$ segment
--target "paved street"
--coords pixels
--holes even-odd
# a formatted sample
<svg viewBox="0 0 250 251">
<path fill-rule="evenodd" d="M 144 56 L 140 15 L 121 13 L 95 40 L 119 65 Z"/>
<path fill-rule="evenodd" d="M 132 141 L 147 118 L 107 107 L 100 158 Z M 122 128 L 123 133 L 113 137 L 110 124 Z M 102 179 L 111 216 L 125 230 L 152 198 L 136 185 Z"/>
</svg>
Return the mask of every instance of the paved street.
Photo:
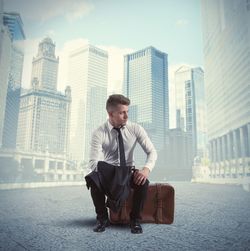
<svg viewBox="0 0 250 251">
<path fill-rule="evenodd" d="M 236 250 L 250 250 L 250 193 L 246 192 L 239 186 L 180 183 L 172 183 L 176 191 L 176 201 L 175 220 L 172 225 L 143 224 L 144 233 L 140 235 L 132 235 L 128 226 L 111 226 L 103 233 L 95 233 L 91 230 L 95 222 L 94 208 L 88 191 L 85 186 L 71 187 L 41 188 L 0 191 L 0 250 L 120 250 Z"/>
</svg>

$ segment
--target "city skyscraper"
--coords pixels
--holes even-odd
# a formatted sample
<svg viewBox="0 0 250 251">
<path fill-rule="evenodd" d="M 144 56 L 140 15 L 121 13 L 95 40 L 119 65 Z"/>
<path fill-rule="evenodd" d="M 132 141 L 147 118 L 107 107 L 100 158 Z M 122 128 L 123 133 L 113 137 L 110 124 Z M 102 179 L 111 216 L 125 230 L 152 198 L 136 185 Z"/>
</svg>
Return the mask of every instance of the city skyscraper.
<svg viewBox="0 0 250 251">
<path fill-rule="evenodd" d="M 70 84 L 72 92 L 72 101 L 70 131 L 70 150 L 71 158 L 79 162 L 86 161 L 88 160 L 90 141 L 93 130 L 95 129 L 106 120 L 107 116 L 105 107 L 107 96 L 108 72 L 108 53 L 105 51 L 91 45 L 87 45 L 71 52 L 69 56 L 69 74 L 68 83 Z"/>
<path fill-rule="evenodd" d="M 44 152 L 60 154 L 66 156 L 68 148 L 69 118 L 70 114 L 71 92 L 69 87 L 66 86 L 65 95 L 56 91 L 57 79 L 58 58 L 55 57 L 55 45 L 50 38 L 45 38 L 39 45 L 38 53 L 37 57 L 33 59 L 32 68 L 32 87 L 30 90 L 26 91 L 21 94 L 20 111 L 18 124 L 17 145 L 17 149 L 34 152 Z"/>
<path fill-rule="evenodd" d="M 11 36 L 12 40 L 11 51 L 11 58 L 9 75 L 7 95 L 5 111 L 4 125 L 3 134 L 3 148 L 10 148 L 14 149 L 16 146 L 16 139 L 18 123 L 19 109 L 20 102 L 21 84 L 23 68 L 24 55 L 23 51 L 16 46 L 15 43 L 16 40 L 25 40 L 25 35 L 23 29 L 23 25 L 21 17 L 18 13 L 11 13 L 13 12 L 8 13 L 4 12 L 4 23 L 9 29 Z"/>
<path fill-rule="evenodd" d="M 192 156 L 193 158 L 197 156 L 204 157 L 206 150 L 206 118 L 205 95 L 204 78 L 204 74 L 203 70 L 199 67 L 193 68 L 186 65 L 182 65 L 175 73 L 175 92 L 176 98 L 175 102 L 176 106 L 176 127 L 181 129 L 190 134 L 191 138 Z"/>
<path fill-rule="evenodd" d="M 151 46 L 144 49 L 124 56 L 124 95 L 130 98 L 131 102 L 129 113 L 130 120 L 138 123 L 143 126 L 149 135 L 158 152 L 158 160 L 156 164 L 161 167 L 158 170 L 158 175 L 165 172 L 164 167 L 164 154 L 166 150 L 166 137 L 169 126 L 169 110 L 168 87 L 168 58 L 167 54 L 160 51 Z M 141 150 L 137 149 L 135 155 L 135 160 L 138 165 L 143 165 L 145 162 L 145 155 L 141 154 Z M 157 168 L 155 172 L 156 175 Z"/>
<path fill-rule="evenodd" d="M 14 40 L 21 40 L 25 39 L 25 34 L 23 28 L 23 23 L 20 14 L 16 12 L 4 12 L 3 20 L 4 24 L 4 25 L 8 26 L 11 35 L 11 39 Z"/>
<path fill-rule="evenodd" d="M 38 87 L 41 89 L 52 90 L 56 91 L 57 89 L 57 78 L 58 70 L 59 58 L 55 56 L 55 45 L 51 39 L 47 37 L 40 42 L 39 45 L 37 56 L 33 58 L 32 64 L 32 68 L 31 83 L 36 77 L 38 81 Z"/>
<path fill-rule="evenodd" d="M 0 149 L 2 146 L 2 141 L 4 122 L 5 112 L 6 100 L 8 84 L 8 80 L 10 67 L 11 51 L 11 36 L 8 27 L 4 25 L 3 18 L 3 1 L 1 0 L 0 3 L 0 31 L 1 29 L 0 36 L 0 91 L 0 143 Z"/>
<path fill-rule="evenodd" d="M 209 148 L 209 153 L 211 162 L 210 166 L 212 177 L 225 178 L 237 178 L 250 176 L 250 74 L 250 62 L 249 58 L 250 52 L 250 2 L 245 0 L 231 1 L 214 1 L 206 0 L 201 2 L 202 8 L 203 29 L 205 73 L 205 80 L 207 103 L 207 116 Z"/>
</svg>

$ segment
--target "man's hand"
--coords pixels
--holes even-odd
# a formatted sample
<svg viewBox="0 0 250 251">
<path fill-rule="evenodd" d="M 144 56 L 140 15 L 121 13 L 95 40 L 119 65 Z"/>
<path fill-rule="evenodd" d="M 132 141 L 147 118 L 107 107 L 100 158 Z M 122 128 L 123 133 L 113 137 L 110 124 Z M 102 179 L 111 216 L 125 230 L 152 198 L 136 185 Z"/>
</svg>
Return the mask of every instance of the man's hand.
<svg viewBox="0 0 250 251">
<path fill-rule="evenodd" d="M 134 179 L 133 179 L 135 184 L 138 185 L 144 185 L 146 181 L 146 180 L 148 177 L 150 172 L 149 168 L 145 167 L 141 170 L 139 170 L 134 173 Z"/>
</svg>

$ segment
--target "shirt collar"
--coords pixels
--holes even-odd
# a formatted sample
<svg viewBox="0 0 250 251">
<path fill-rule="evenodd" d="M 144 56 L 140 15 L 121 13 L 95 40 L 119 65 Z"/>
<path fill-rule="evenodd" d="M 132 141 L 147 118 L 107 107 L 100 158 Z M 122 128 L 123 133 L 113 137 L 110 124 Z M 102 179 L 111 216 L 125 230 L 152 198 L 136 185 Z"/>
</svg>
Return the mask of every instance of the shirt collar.
<svg viewBox="0 0 250 251">
<path fill-rule="evenodd" d="M 107 123 L 109 131 L 112 132 L 110 131 L 114 128 L 113 127 L 110 122 L 111 121 L 107 120 Z"/>
<path fill-rule="evenodd" d="M 111 132 L 111 131 L 114 127 L 110 122 L 108 118 L 107 123 L 107 125 L 110 132 Z M 128 123 L 128 120 L 126 124 L 126 125 L 125 125 L 121 128 L 124 129 L 125 128 Z"/>
</svg>

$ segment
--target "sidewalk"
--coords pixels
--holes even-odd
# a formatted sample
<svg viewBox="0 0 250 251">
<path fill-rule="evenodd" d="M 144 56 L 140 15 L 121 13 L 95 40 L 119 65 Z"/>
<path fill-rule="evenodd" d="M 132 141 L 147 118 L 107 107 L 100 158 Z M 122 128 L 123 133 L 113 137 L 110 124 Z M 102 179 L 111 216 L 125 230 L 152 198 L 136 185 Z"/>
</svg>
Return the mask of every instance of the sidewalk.
<svg viewBox="0 0 250 251">
<path fill-rule="evenodd" d="M 0 190 L 0 250 L 99 250 L 127 250 L 199 250 L 249 250 L 250 240 L 250 195 L 238 186 L 197 184 L 177 182 L 171 184 L 175 187 L 176 197 L 175 222 L 171 225 L 143 224 L 144 233 L 140 235 L 132 235 L 128 226 L 111 226 L 103 233 L 94 233 L 92 229 L 95 223 L 95 217 L 94 210 L 90 195 L 85 185 L 81 186 L 27 189 L 5 190 Z"/>
</svg>

